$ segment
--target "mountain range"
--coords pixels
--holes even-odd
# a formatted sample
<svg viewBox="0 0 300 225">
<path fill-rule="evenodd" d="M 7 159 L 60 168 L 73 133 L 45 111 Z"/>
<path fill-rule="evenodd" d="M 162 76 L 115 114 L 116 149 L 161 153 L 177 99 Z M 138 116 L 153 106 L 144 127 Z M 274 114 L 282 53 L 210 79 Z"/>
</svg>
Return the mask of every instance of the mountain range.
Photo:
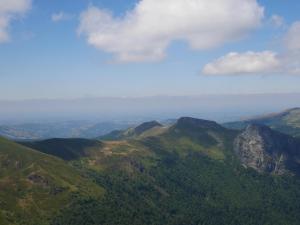
<svg viewBox="0 0 300 225">
<path fill-rule="evenodd" d="M 166 125 L 151 121 L 128 129 L 115 131 L 95 139 L 53 139 L 21 142 L 17 143 L 3 138 L 0 139 L 0 224 L 43 224 L 47 225 L 72 224 L 96 225 L 100 224 L 117 225 L 149 225 L 180 225 L 185 224 L 234 225 L 238 224 L 247 225 L 268 224 L 273 225 L 300 224 L 300 140 L 297 136 L 273 126 L 267 126 L 263 123 L 238 122 L 222 125 L 212 121 L 186 117 L 181 117 L 174 123 Z M 240 123 L 244 126 L 236 126 Z"/>
<path fill-rule="evenodd" d="M 29 123 L 13 125 L 0 125 L 0 136 L 15 140 L 36 140 L 54 138 L 93 138 L 107 133 L 117 129 L 125 129 L 131 126 L 133 126 L 134 122 L 102 122 L 76 121 L 68 121 L 64 122 L 40 123 Z"/>
</svg>

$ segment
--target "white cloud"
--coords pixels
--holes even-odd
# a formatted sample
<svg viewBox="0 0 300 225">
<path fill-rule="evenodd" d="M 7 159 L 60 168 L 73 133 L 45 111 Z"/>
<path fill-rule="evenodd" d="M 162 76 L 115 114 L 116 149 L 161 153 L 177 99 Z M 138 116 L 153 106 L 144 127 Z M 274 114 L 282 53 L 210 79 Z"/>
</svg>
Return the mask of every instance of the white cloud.
<svg viewBox="0 0 300 225">
<path fill-rule="evenodd" d="M 280 61 L 276 53 L 270 51 L 256 52 L 252 52 L 251 51 L 244 53 L 240 53 L 232 52 L 220 58 L 215 61 L 204 66 L 202 73 L 206 75 L 230 75 L 251 74 L 263 74 L 277 71 L 280 66 Z"/>
<path fill-rule="evenodd" d="M 8 30 L 11 23 L 14 19 L 23 15 L 30 9 L 31 5 L 31 0 L 0 0 L 0 43 L 3 42 L 9 41 L 9 34 Z"/>
<path fill-rule="evenodd" d="M 56 13 L 52 14 L 51 19 L 53 22 L 57 22 L 64 21 L 72 19 L 73 16 L 70 14 L 63 12 L 58 12 L 60 13 Z"/>
<path fill-rule="evenodd" d="M 91 6 L 81 14 L 78 32 L 86 36 L 88 43 L 104 51 L 115 54 L 117 60 L 124 62 L 155 61 L 164 58 L 166 54 L 166 50 L 172 41 L 180 40 L 186 41 L 192 49 L 201 50 L 216 47 L 225 43 L 237 40 L 242 38 L 252 30 L 260 26 L 264 13 L 264 9 L 258 4 L 256 0 L 156 0 L 141 0 L 136 5 L 134 9 L 126 13 L 125 16 L 116 18 L 110 12 Z"/>
<path fill-rule="evenodd" d="M 257 52 L 235 53 L 230 53 L 218 59 L 211 63 L 206 64 L 201 72 L 206 75 L 237 75 L 235 74 L 245 75 L 253 73 L 258 74 L 277 73 L 295 75 L 300 75 L 300 21 L 296 21 L 291 25 L 286 33 L 283 38 L 283 52 L 277 53 L 271 51 Z"/>
</svg>

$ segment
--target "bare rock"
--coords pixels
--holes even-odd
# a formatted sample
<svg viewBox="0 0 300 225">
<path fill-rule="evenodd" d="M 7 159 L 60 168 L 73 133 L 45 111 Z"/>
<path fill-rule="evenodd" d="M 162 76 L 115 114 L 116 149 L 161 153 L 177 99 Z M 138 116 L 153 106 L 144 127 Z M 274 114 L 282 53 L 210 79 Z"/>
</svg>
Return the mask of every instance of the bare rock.
<svg viewBox="0 0 300 225">
<path fill-rule="evenodd" d="M 253 168 L 259 172 L 263 172 L 281 175 L 288 172 L 290 168 L 294 168 L 299 166 L 296 161 L 299 154 L 298 148 L 300 147 L 293 138 L 287 135 L 282 134 L 275 131 L 266 126 L 260 125 L 250 125 L 234 140 L 234 149 L 243 166 Z"/>
</svg>

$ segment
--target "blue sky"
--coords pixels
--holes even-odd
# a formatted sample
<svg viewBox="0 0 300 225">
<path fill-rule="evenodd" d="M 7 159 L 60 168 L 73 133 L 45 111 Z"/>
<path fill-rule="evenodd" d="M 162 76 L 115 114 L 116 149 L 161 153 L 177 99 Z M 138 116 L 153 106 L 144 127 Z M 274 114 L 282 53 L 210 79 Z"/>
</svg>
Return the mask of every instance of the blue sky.
<svg viewBox="0 0 300 225">
<path fill-rule="evenodd" d="M 282 42 L 294 23 L 300 20 L 300 2 L 296 0 L 270 0 L 258 1 L 257 4 L 265 9 L 264 16 L 261 20 L 261 24 L 250 31 L 243 37 L 238 40 L 229 41 L 207 49 L 192 49 L 187 41 L 170 41 L 165 53 L 165 57 L 158 60 L 145 60 L 134 62 L 118 62 L 114 60 L 116 54 L 105 48 L 99 49 L 94 46 L 99 43 L 89 44 L 87 40 L 87 34 L 77 34 L 81 22 L 79 15 L 93 6 L 99 10 L 105 9 L 111 11 L 114 17 L 125 18 L 126 12 L 134 10 L 138 2 L 131 0 L 95 0 L 91 1 L 81 0 L 76 1 L 66 0 L 55 0 L 49 1 L 33 0 L 23 16 L 15 15 L 14 19 L 9 20 L 10 27 L 6 31 L 10 35 L 10 40 L 0 44 L 0 99 L 70 98 L 112 96 L 117 97 L 128 96 L 133 97 L 167 95 L 179 96 L 186 95 L 245 93 L 287 93 L 300 92 L 300 75 L 289 72 L 287 68 L 273 69 L 277 61 L 282 60 L 285 51 Z M 237 63 L 242 57 L 249 60 L 249 55 L 244 55 L 248 51 L 257 52 L 259 57 L 263 51 L 273 52 L 279 55 L 278 59 L 269 54 L 263 57 L 270 57 L 276 61 L 270 66 L 262 65 L 262 69 L 257 69 L 233 71 L 226 74 L 215 73 L 204 74 L 203 69 L 207 64 L 212 63 L 232 52 L 236 52 L 240 55 L 233 59 Z M 67 18 L 56 22 L 52 21 L 52 15 L 61 12 L 65 14 Z M 276 26 L 271 18 L 275 15 L 282 19 L 282 24 Z M 228 65 L 214 63 L 212 66 L 231 71 Z M 234 0 L 242 2 L 246 0 Z M 125 38 L 131 38 L 128 34 Z M 118 49 L 118 54 L 122 50 Z"/>
</svg>

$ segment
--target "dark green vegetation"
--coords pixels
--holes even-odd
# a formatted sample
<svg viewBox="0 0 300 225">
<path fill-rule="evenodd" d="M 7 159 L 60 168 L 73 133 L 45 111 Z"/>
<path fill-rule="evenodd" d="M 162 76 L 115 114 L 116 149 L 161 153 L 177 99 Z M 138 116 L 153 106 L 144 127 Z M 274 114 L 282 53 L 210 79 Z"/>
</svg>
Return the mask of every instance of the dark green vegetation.
<svg viewBox="0 0 300 225">
<path fill-rule="evenodd" d="M 48 139 L 48 140 L 33 142 L 19 142 L 22 144 L 26 146 L 40 151 L 41 152 L 58 157 L 65 160 L 74 160 L 86 156 L 86 149 L 91 148 L 98 148 L 102 146 L 102 144 L 100 141 L 84 139 Z"/>
<path fill-rule="evenodd" d="M 122 136 L 112 141 L 98 141 L 79 139 L 55 139 L 33 143 L 26 143 L 26 145 L 45 153 L 38 152 L 4 140 L 13 146 L 13 152 L 21 152 L 28 163 L 35 162 L 52 177 L 58 180 L 64 175 L 69 181 L 69 185 L 79 186 L 78 190 L 67 189 L 64 200 L 59 199 L 49 191 L 41 198 L 35 197 L 35 201 L 44 200 L 49 208 L 43 211 L 47 216 L 43 218 L 39 217 L 40 208 L 33 208 L 30 214 L 25 212 L 18 214 L 19 210 L 17 204 L 13 204 L 8 211 L 1 203 L 3 199 L 16 196 L 4 188 L 0 200 L 1 215 L 7 215 L 6 211 L 10 212 L 11 218 L 15 218 L 15 222 L 11 223 L 6 220 L 0 220 L 0 224 L 40 224 L 63 225 L 144 225 L 200 225 L 238 225 L 298 225 L 300 220 L 300 180 L 297 174 L 285 173 L 279 176 L 268 173 L 261 173 L 251 168 L 243 167 L 234 150 L 234 141 L 241 132 L 225 128 L 214 122 L 189 118 L 181 118 L 173 126 L 142 126 L 142 131 L 126 137 Z M 22 194 L 39 193 L 38 189 L 22 189 Z M 54 163 L 48 165 L 42 160 L 36 160 L 33 155 L 44 158 Z M 8 153 L 0 146 L 0 153 L 1 159 Z M 21 176 L 23 180 L 28 180 L 29 173 Z M 267 143 L 276 142 L 271 135 Z M 12 167 L 12 172 L 20 173 L 18 168 Z M 29 202 L 27 206 L 33 207 L 33 202 Z M 53 158 L 43 153 L 54 154 Z M 289 137 L 283 134 L 284 141 Z M 32 220 L 26 220 L 31 214 Z M 56 186 L 63 186 L 58 181 Z M 263 135 L 255 137 L 264 139 Z M 300 146 L 294 150 L 300 151 Z M 10 176 L 12 180 L 19 180 Z M 101 191 L 103 186 L 105 192 Z"/>
<path fill-rule="evenodd" d="M 244 129 L 247 125 L 252 124 L 261 124 L 266 125 L 276 130 L 296 137 L 300 137 L 300 108 L 294 108 L 279 113 L 275 113 L 257 117 L 251 118 L 246 120 L 228 123 L 224 124 L 225 127 L 236 129 Z"/>
</svg>

